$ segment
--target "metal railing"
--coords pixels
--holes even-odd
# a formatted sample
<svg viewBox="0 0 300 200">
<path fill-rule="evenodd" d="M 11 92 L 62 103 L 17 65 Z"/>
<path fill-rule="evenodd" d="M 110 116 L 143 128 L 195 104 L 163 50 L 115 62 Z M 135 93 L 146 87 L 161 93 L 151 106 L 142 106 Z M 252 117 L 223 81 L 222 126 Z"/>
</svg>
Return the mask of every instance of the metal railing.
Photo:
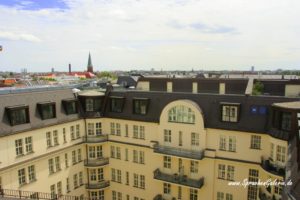
<svg viewBox="0 0 300 200">
<path fill-rule="evenodd" d="M 87 143 L 95 143 L 108 141 L 108 135 L 106 134 L 103 134 L 99 135 L 95 135 L 85 136 L 83 137 L 83 141 Z"/>
<path fill-rule="evenodd" d="M 203 159 L 204 155 L 204 151 L 202 150 L 190 150 L 176 147 L 172 147 L 160 145 L 158 144 L 154 144 L 153 149 L 154 147 L 154 152 L 157 153 L 165 154 L 175 156 L 187 158 L 200 160 Z"/>
<path fill-rule="evenodd" d="M 109 164 L 109 158 L 99 158 L 97 159 L 85 159 L 84 162 L 84 166 L 89 167 L 94 167 L 101 166 Z"/>
<path fill-rule="evenodd" d="M 88 184 L 86 184 L 86 189 L 92 190 L 97 189 L 102 189 L 110 186 L 110 182 L 108 181 L 104 181 L 106 180 L 99 182 L 94 182 L 96 183 L 91 182 Z"/>
<path fill-rule="evenodd" d="M 40 192 L 30 191 L 15 190 L 7 189 L 0 189 L 0 199 L 6 198 L 15 199 L 13 198 L 20 199 L 32 199 L 51 200 L 80 200 L 78 199 L 87 200 L 91 200 L 91 199 L 86 197 L 82 198 L 78 197 L 80 196 L 61 195 L 49 193 Z"/>
<path fill-rule="evenodd" d="M 262 158 L 261 161 L 261 167 L 265 170 L 275 175 L 281 176 L 285 176 L 285 168 L 282 167 L 271 163 L 271 161 L 267 159 Z"/>
<path fill-rule="evenodd" d="M 193 179 L 186 176 L 188 175 L 170 174 L 164 173 L 162 172 L 158 169 L 157 168 L 154 172 L 154 179 L 155 179 L 167 182 L 178 184 L 195 188 L 199 189 L 203 186 L 204 182 L 204 177 L 202 177 L 198 179 Z"/>
</svg>

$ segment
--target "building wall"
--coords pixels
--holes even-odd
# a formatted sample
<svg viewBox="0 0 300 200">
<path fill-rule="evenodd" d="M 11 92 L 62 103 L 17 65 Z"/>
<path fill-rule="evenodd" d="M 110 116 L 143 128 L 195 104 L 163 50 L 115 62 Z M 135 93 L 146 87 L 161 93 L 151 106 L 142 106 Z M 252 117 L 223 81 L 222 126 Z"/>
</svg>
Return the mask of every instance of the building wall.
<svg viewBox="0 0 300 200">
<path fill-rule="evenodd" d="M 0 175 L 3 187 L 7 189 L 17 189 L 29 191 L 50 192 L 50 186 L 62 180 L 62 191 L 66 195 L 66 178 L 69 178 L 71 191 L 67 195 L 89 195 L 84 185 L 74 189 L 73 175 L 83 171 L 83 184 L 89 183 L 90 169 L 104 168 L 104 180 L 110 180 L 110 187 L 99 189 L 105 191 L 105 199 L 112 199 L 112 191 L 121 192 L 124 200 L 128 194 L 132 200 L 134 196 L 143 199 L 152 199 L 156 195 L 164 193 L 163 186 L 168 182 L 154 179 L 154 172 L 158 169 L 165 174 L 173 175 L 182 173 L 189 179 L 198 180 L 203 176 L 204 184 L 201 188 L 197 189 L 198 199 L 217 199 L 217 192 L 232 194 L 234 199 L 247 199 L 247 189 L 240 186 L 228 186 L 229 180 L 218 177 L 219 165 L 226 165 L 226 171 L 225 176 L 227 176 L 227 166 L 234 166 L 234 181 L 242 181 L 249 176 L 249 169 L 258 169 L 260 180 L 283 178 L 264 170 L 261 166 L 261 157 L 269 158 L 271 143 L 287 148 L 287 142 L 273 138 L 268 135 L 245 132 L 206 128 L 201 108 L 191 100 L 178 100 L 170 103 L 164 108 L 161 114 L 159 123 L 152 123 L 140 121 L 122 120 L 115 118 L 106 118 L 84 119 L 62 124 L 34 130 L 3 137 L 0 140 L 1 155 Z M 85 167 L 83 161 L 88 158 L 88 147 L 102 145 L 103 157 L 110 157 L 108 165 L 92 167 Z M 168 114 L 170 109 L 177 106 L 189 107 L 194 114 L 195 123 L 186 123 L 170 122 Z M 101 134 L 109 134 L 109 141 L 98 143 L 85 143 L 82 136 L 87 135 L 89 123 L 101 123 Z M 16 158 L 15 140 L 32 136 L 34 153 Z M 185 156 L 165 154 L 161 152 L 154 152 L 154 147 L 158 144 L 174 150 L 192 152 L 199 152 L 203 151 L 205 156 L 199 159 L 189 158 Z M 26 168 L 30 165 L 35 165 L 36 175 L 36 181 L 20 187 L 18 181 L 18 169 Z M 163 196 L 169 199 L 173 197 L 177 198 L 179 185 L 182 189 L 182 199 L 189 199 L 190 193 L 190 187 L 181 184 L 171 183 L 171 193 Z M 220 137 L 225 136 L 227 149 L 229 136 L 236 137 L 236 150 L 232 152 L 225 150 L 220 150 Z M 59 140 L 59 146 L 47 148 L 46 137 L 46 132 L 58 130 Z M 61 170 L 50 175 L 48 160 L 60 156 Z M 261 136 L 261 149 L 255 149 L 250 148 L 251 135 Z M 75 126 L 80 124 L 80 138 L 71 141 L 70 126 Z M 82 162 L 72 165 L 72 151 L 76 151 L 81 147 Z M 121 182 L 112 180 L 112 170 L 121 170 Z M 199 145 L 191 145 L 192 133 L 199 135 Z M 197 173 L 192 173 L 190 169 L 192 161 L 198 161 Z M 164 156 L 171 156 L 170 168 L 164 167 Z M 171 142 L 166 142 L 164 134 L 166 129 L 171 131 Z M 134 132 L 134 126 L 138 126 L 138 130 L 144 129 L 144 135 L 142 138 L 139 131 L 136 138 Z M 112 155 L 112 148 L 120 148 L 120 158 Z M 140 175 L 145 176 L 145 188 L 140 187 Z M 138 187 L 134 187 L 134 174 L 139 175 Z M 138 161 L 134 162 L 133 154 L 134 150 L 138 152 Z M 65 166 L 65 153 L 68 154 L 69 167 Z M 182 146 L 179 146 L 179 132 L 182 132 Z M 63 140 L 63 127 L 66 131 L 66 144 Z M 144 162 L 140 163 L 140 151 L 144 156 Z M 126 172 L 129 172 L 129 184 L 126 180 Z M 117 134 L 116 126 L 120 126 L 120 135 Z M 112 132 L 112 124 L 114 124 L 115 132 Z M 183 168 L 178 168 L 181 161 Z M 128 151 L 128 160 L 126 155 Z"/>
</svg>

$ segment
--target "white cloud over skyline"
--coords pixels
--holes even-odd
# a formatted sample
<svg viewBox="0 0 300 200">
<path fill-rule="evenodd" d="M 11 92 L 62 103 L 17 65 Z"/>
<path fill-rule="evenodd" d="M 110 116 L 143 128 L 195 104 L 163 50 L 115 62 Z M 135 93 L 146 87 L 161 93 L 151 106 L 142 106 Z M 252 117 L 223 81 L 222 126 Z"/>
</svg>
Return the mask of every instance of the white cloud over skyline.
<svg viewBox="0 0 300 200">
<path fill-rule="evenodd" d="M 72 64 L 74 70 L 84 70 L 87 63 L 88 52 L 91 52 L 95 70 L 124 70 L 139 69 L 188 70 L 192 69 L 218 70 L 223 69 L 248 70 L 252 65 L 259 69 L 271 69 L 284 68 L 295 69 L 300 68 L 300 41 L 298 37 L 300 33 L 300 25 L 297 21 L 300 17 L 300 2 L 295 0 L 254 0 L 250 1 L 242 0 L 166 0 L 162 1 L 156 0 L 64 0 L 68 8 L 43 8 L 31 10 L 19 6 L 5 6 L 0 4 L 0 45 L 4 46 L 0 56 L 0 71 L 18 71 L 25 67 L 30 71 L 50 71 L 52 67 L 60 71 L 67 71 L 68 62 Z M 30 5 L 30 0 L 22 3 Z"/>
</svg>

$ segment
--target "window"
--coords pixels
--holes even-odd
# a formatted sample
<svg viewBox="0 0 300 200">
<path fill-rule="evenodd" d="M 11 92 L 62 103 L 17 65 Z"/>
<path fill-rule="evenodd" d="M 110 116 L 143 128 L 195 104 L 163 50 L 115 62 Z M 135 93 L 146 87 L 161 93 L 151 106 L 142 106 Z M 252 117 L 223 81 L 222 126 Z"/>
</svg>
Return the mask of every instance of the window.
<svg viewBox="0 0 300 200">
<path fill-rule="evenodd" d="M 228 193 L 226 193 L 226 200 L 233 200 L 233 195 Z"/>
<path fill-rule="evenodd" d="M 125 152 L 125 161 L 128 161 L 128 149 L 126 147 Z"/>
<path fill-rule="evenodd" d="M 218 167 L 218 178 L 221 179 L 225 179 L 225 165 L 221 164 L 219 164 Z"/>
<path fill-rule="evenodd" d="M 286 148 L 282 146 L 278 145 L 277 144 L 276 156 L 276 160 L 283 163 L 285 162 Z"/>
<path fill-rule="evenodd" d="M 60 180 L 57 184 L 57 194 L 58 196 L 62 196 L 62 183 Z"/>
<path fill-rule="evenodd" d="M 23 140 L 21 139 L 17 139 L 19 140 L 15 140 L 16 154 L 18 156 L 23 155 Z"/>
<path fill-rule="evenodd" d="M 149 101 L 149 99 L 134 99 L 133 102 L 133 113 L 136 114 L 140 114 L 144 115 L 147 114 L 148 105 Z"/>
<path fill-rule="evenodd" d="M 21 186 L 25 184 L 26 184 L 26 178 L 25 169 L 24 168 L 19 170 L 18 171 L 18 175 L 19 185 Z"/>
<path fill-rule="evenodd" d="M 115 146 L 111 146 L 111 158 L 116 158 Z"/>
<path fill-rule="evenodd" d="M 81 151 L 81 149 L 78 149 L 77 152 L 78 163 L 79 162 L 83 161 L 82 160 Z"/>
<path fill-rule="evenodd" d="M 238 116 L 239 114 L 240 104 L 230 103 L 221 103 L 222 121 L 227 122 L 238 122 L 239 116 Z"/>
<path fill-rule="evenodd" d="M 283 189 L 281 184 L 276 185 L 275 183 L 274 188 L 274 193 L 280 195 L 282 195 L 282 191 Z"/>
<path fill-rule="evenodd" d="M 36 180 L 35 167 L 36 166 L 32 165 L 28 167 L 28 178 L 29 182 L 32 182 Z"/>
<path fill-rule="evenodd" d="M 166 130 L 165 128 L 164 133 L 164 142 L 168 142 L 171 143 L 171 130 Z"/>
<path fill-rule="evenodd" d="M 113 112 L 122 112 L 124 102 L 124 98 L 122 97 L 111 97 L 110 102 L 110 111 Z"/>
<path fill-rule="evenodd" d="M 122 178 L 121 174 L 121 170 L 117 170 L 117 182 L 120 183 L 122 182 L 122 179 L 121 176 Z"/>
<path fill-rule="evenodd" d="M 75 140 L 75 130 L 74 126 L 70 126 L 70 130 L 71 140 Z"/>
<path fill-rule="evenodd" d="M 138 163 L 138 151 L 137 150 L 133 150 L 133 162 Z"/>
<path fill-rule="evenodd" d="M 129 172 L 127 170 L 126 175 L 126 185 L 129 185 Z"/>
<path fill-rule="evenodd" d="M 195 122 L 195 115 L 194 111 L 190 108 L 182 105 L 171 108 L 168 112 L 168 121 L 170 122 L 185 123 L 189 123 L 194 124 Z"/>
<path fill-rule="evenodd" d="M 257 200 L 257 190 L 258 188 L 256 184 L 250 184 L 248 187 L 248 189 L 247 200 Z M 253 169 L 249 169 L 249 174 L 248 181 L 251 182 L 258 182 L 258 172 L 259 174 L 258 170 Z"/>
<path fill-rule="evenodd" d="M 117 200 L 117 192 L 116 191 L 112 191 L 112 200 Z"/>
<path fill-rule="evenodd" d="M 69 178 L 66 178 L 66 191 L 67 193 L 70 192 L 70 187 Z"/>
<path fill-rule="evenodd" d="M 140 175 L 140 188 L 145 189 L 145 176 L 144 175 Z"/>
<path fill-rule="evenodd" d="M 44 120 L 54 118 L 56 117 L 56 109 L 55 102 L 49 102 L 45 103 L 39 103 L 37 104 L 39 113 L 43 121 Z"/>
<path fill-rule="evenodd" d="M 77 163 L 76 156 L 76 152 L 74 149 L 72 152 L 72 163 L 73 165 Z"/>
<path fill-rule="evenodd" d="M 196 189 L 190 189 L 190 200 L 198 200 L 198 190 Z"/>
<path fill-rule="evenodd" d="M 80 125 L 78 123 L 76 126 L 76 138 L 80 138 Z"/>
<path fill-rule="evenodd" d="M 55 158 L 55 165 L 56 171 L 60 171 L 61 170 L 60 163 L 60 157 L 58 156 L 56 157 Z"/>
<path fill-rule="evenodd" d="M 142 126 L 133 125 L 133 138 L 140 139 L 145 139 L 145 128 L 146 127 Z"/>
<path fill-rule="evenodd" d="M 164 183 L 163 186 L 163 190 L 164 194 L 171 194 L 171 184 L 167 183 Z"/>
<path fill-rule="evenodd" d="M 182 132 L 183 131 L 179 131 L 179 144 L 177 145 L 182 146 L 183 145 Z"/>
<path fill-rule="evenodd" d="M 270 160 L 273 161 L 274 155 L 274 146 L 275 146 L 272 142 L 270 145 Z"/>
<path fill-rule="evenodd" d="M 125 137 L 128 137 L 128 132 L 129 132 L 128 128 L 128 124 L 126 124 L 125 127 Z"/>
<path fill-rule="evenodd" d="M 139 178 L 138 174 L 135 174 L 134 172 L 134 182 L 133 186 L 136 187 L 138 187 L 138 181 L 139 183 L 138 178 Z"/>
<path fill-rule="evenodd" d="M 68 155 L 69 154 L 65 153 L 65 167 L 68 168 L 69 166 L 68 159 Z"/>
<path fill-rule="evenodd" d="M 63 128 L 63 139 L 65 144 L 67 142 L 66 135 L 66 130 L 67 129 Z"/>
<path fill-rule="evenodd" d="M 226 136 L 222 135 L 220 136 L 219 145 L 219 150 L 223 150 L 226 151 Z"/>
<path fill-rule="evenodd" d="M 261 136 L 256 135 L 252 135 L 251 138 L 251 147 L 249 148 L 254 149 L 260 149 L 261 147 Z"/>
<path fill-rule="evenodd" d="M 94 111 L 94 104 L 93 99 L 88 99 L 90 98 L 86 99 L 85 100 L 85 110 L 88 111 Z"/>
<path fill-rule="evenodd" d="M 145 164 L 144 151 L 140 151 L 139 154 L 139 163 L 141 164 Z"/>
<path fill-rule="evenodd" d="M 116 157 L 117 159 L 121 159 L 121 151 L 120 147 L 116 147 Z"/>
<path fill-rule="evenodd" d="M 94 135 L 94 124 L 92 123 L 88 123 L 87 126 L 88 127 L 87 130 L 88 135 L 91 135 L 89 136 Z"/>
<path fill-rule="evenodd" d="M 77 108 L 77 100 L 75 99 L 65 99 L 67 100 L 62 100 L 63 107 L 65 111 L 65 112 L 67 115 L 74 114 L 78 113 Z"/>
<path fill-rule="evenodd" d="M 171 157 L 169 156 L 164 156 L 164 168 L 172 169 L 171 168 Z"/>
<path fill-rule="evenodd" d="M 121 127 L 119 123 L 116 123 L 116 134 L 117 136 L 121 136 Z"/>
<path fill-rule="evenodd" d="M 92 181 L 96 181 L 97 179 L 96 169 L 90 169 L 90 180 Z"/>
<path fill-rule="evenodd" d="M 111 130 L 111 135 L 115 135 L 116 131 L 115 127 L 115 123 L 111 122 L 110 124 Z"/>
<path fill-rule="evenodd" d="M 53 174 L 54 172 L 54 160 L 53 159 L 49 159 L 48 161 L 49 173 L 49 174 Z"/>
<path fill-rule="evenodd" d="M 80 186 L 83 185 L 83 172 L 79 172 L 79 184 Z"/>
<path fill-rule="evenodd" d="M 97 122 L 96 125 L 96 135 L 101 135 L 102 133 L 102 126 L 100 122 Z"/>
<path fill-rule="evenodd" d="M 7 115 L 11 126 L 15 126 L 16 125 L 28 123 L 30 122 L 29 117 L 29 107 L 27 106 L 15 106 L 13 107 L 6 107 L 5 109 L 8 115 Z"/>
<path fill-rule="evenodd" d="M 79 187 L 78 182 L 78 176 L 79 175 L 75 174 L 73 176 L 73 181 L 74 189 L 75 189 Z"/>
<path fill-rule="evenodd" d="M 116 181 L 116 171 L 113 167 L 111 170 L 111 179 L 112 181 Z"/>
<path fill-rule="evenodd" d="M 178 186 L 178 200 L 181 200 L 182 198 L 182 187 L 180 186 Z"/>
<path fill-rule="evenodd" d="M 55 184 L 51 185 L 50 186 L 51 199 L 56 199 L 56 188 Z"/>
<path fill-rule="evenodd" d="M 198 169 L 199 163 L 200 162 L 196 161 L 191 160 L 190 168 L 190 172 L 193 173 L 198 173 Z"/>
<path fill-rule="evenodd" d="M 217 192 L 217 200 L 224 200 L 224 193 L 222 192 Z"/>
<path fill-rule="evenodd" d="M 58 132 L 59 131 L 55 130 L 53 132 L 53 140 L 54 146 L 55 146 L 59 145 Z"/>
<path fill-rule="evenodd" d="M 281 127 L 282 130 L 285 130 L 290 131 L 291 129 L 291 113 L 283 112 L 282 112 Z"/>
<path fill-rule="evenodd" d="M 199 134 L 197 133 L 192 132 L 191 135 L 191 145 L 194 146 L 199 146 Z"/>
<path fill-rule="evenodd" d="M 228 151 L 235 152 L 236 150 L 236 137 L 234 136 L 229 136 L 229 142 Z"/>
<path fill-rule="evenodd" d="M 227 180 L 233 181 L 234 179 L 234 166 L 232 166 L 228 165 L 227 168 Z"/>
</svg>

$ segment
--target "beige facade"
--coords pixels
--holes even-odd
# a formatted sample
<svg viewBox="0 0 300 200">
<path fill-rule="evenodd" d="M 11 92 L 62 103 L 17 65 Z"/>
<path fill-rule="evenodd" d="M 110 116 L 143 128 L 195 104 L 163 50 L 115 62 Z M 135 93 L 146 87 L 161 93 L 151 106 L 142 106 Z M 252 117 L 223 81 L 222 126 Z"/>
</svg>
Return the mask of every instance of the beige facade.
<svg viewBox="0 0 300 200">
<path fill-rule="evenodd" d="M 283 179 L 283 177 L 267 172 L 261 165 L 262 159 L 272 159 L 277 166 L 285 166 L 288 146 L 286 141 L 274 138 L 266 134 L 207 128 L 204 125 L 204 117 L 201 109 L 194 101 L 184 99 L 171 102 L 163 109 L 158 123 L 116 119 L 118 118 L 88 118 L 14 134 L 0 138 L 1 157 L 0 174 L 2 188 L 18 190 L 59 193 L 77 196 L 101 199 L 109 200 L 114 199 L 151 199 L 163 197 L 165 199 L 203 199 L 207 200 L 228 199 L 247 199 L 249 189 L 241 186 L 231 186 L 227 183 L 234 181 L 242 181 L 249 178 L 249 170 L 257 170 L 258 174 L 257 178 L 263 181 L 268 180 Z M 187 113 L 187 117 L 179 121 L 178 116 L 172 115 L 172 109 L 181 109 Z M 279 198 L 273 185 L 268 192 L 265 187 L 261 189 L 271 196 L 274 194 Z M 258 196 L 258 190 L 252 195 Z M 15 154 L 21 150 L 20 156 Z M 33 172 L 30 166 L 34 166 Z"/>
</svg>

